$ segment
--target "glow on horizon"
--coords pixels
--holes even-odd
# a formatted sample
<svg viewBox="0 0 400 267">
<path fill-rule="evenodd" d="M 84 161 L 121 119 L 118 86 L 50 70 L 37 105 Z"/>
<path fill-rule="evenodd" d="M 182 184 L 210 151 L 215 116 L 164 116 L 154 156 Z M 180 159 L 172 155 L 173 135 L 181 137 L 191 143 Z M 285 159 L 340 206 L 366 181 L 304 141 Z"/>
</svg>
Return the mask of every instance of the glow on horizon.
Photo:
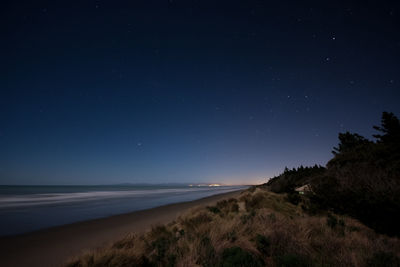
<svg viewBox="0 0 400 267">
<path fill-rule="evenodd" d="M 269 174 L 261 175 L 263 174 L 252 175 L 248 175 L 248 176 L 244 175 L 240 177 L 234 177 L 223 179 L 216 179 L 213 181 L 218 181 L 216 182 L 210 182 L 210 184 L 215 183 L 217 183 L 223 185 L 231 186 L 252 185 L 258 185 L 266 183 L 269 179 L 279 174 L 281 172 L 279 172 L 275 174 Z"/>
</svg>

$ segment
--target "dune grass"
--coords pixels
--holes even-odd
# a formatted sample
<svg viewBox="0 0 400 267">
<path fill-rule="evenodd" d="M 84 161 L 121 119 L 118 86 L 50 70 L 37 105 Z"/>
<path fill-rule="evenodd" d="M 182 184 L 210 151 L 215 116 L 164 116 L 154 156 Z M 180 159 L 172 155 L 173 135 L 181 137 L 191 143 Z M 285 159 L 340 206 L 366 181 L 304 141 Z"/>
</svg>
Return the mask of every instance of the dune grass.
<svg viewBox="0 0 400 267">
<path fill-rule="evenodd" d="M 87 253 L 76 259 L 71 260 L 67 266 L 225 266 L 400 266 L 400 239 L 378 234 L 352 218 L 328 213 L 323 215 L 313 216 L 304 213 L 301 208 L 287 201 L 285 195 L 279 195 L 263 189 L 245 190 L 239 197 L 221 201 L 211 207 L 193 209 L 170 224 L 155 226 L 149 231 L 140 235 L 130 235 L 108 247 Z"/>
</svg>

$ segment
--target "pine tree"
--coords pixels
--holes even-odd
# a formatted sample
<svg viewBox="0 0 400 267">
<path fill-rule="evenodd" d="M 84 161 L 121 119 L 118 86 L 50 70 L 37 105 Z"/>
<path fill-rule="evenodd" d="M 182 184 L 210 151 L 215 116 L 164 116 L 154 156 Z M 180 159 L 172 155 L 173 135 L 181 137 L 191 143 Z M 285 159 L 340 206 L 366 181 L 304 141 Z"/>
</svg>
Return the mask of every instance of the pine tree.
<svg viewBox="0 0 400 267">
<path fill-rule="evenodd" d="M 387 112 L 383 112 L 381 122 L 381 127 L 377 126 L 373 126 L 374 129 L 382 133 L 383 134 L 378 134 L 372 136 L 378 139 L 377 142 L 380 143 L 399 143 L 400 141 L 400 122 L 398 118 L 392 113 Z"/>
<path fill-rule="evenodd" d="M 340 141 L 338 147 L 334 147 L 332 153 L 336 155 L 342 152 L 350 151 L 356 147 L 370 143 L 370 141 L 366 139 L 362 136 L 355 133 L 345 132 L 347 133 L 339 133 L 338 137 Z"/>
</svg>

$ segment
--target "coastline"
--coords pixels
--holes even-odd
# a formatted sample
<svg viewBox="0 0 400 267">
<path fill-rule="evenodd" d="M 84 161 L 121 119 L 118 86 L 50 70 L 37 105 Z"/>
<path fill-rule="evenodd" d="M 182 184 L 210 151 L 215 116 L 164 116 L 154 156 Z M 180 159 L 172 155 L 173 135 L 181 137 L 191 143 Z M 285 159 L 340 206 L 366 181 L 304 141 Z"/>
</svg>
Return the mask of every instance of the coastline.
<svg viewBox="0 0 400 267">
<path fill-rule="evenodd" d="M 238 196 L 244 190 L 237 190 L 191 201 L 175 203 L 144 210 L 97 219 L 85 221 L 59 226 L 21 235 L 0 237 L 0 250 L 1 266 L 62 266 L 69 259 L 81 254 L 83 251 L 99 248 L 116 241 L 122 238 L 129 233 L 140 233 L 149 229 L 153 225 L 169 223 L 193 207 L 211 205 L 223 199 Z"/>
</svg>

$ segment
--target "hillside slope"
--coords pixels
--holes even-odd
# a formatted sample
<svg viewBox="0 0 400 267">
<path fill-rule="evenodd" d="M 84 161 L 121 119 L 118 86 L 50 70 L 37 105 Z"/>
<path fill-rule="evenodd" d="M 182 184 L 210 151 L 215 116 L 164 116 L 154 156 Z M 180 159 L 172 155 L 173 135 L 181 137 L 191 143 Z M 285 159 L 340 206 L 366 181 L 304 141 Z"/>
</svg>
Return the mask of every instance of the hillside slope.
<svg viewBox="0 0 400 267">
<path fill-rule="evenodd" d="M 170 224 L 155 227 L 145 234 L 128 236 L 124 239 L 104 249 L 88 253 L 70 262 L 68 266 L 257 266 L 398 266 L 400 262 L 400 239 L 380 235 L 352 218 L 330 214 L 314 216 L 306 214 L 301 207 L 288 202 L 285 195 L 276 194 L 261 188 L 243 191 L 239 197 L 221 201 L 215 206 L 193 210 Z"/>
</svg>

